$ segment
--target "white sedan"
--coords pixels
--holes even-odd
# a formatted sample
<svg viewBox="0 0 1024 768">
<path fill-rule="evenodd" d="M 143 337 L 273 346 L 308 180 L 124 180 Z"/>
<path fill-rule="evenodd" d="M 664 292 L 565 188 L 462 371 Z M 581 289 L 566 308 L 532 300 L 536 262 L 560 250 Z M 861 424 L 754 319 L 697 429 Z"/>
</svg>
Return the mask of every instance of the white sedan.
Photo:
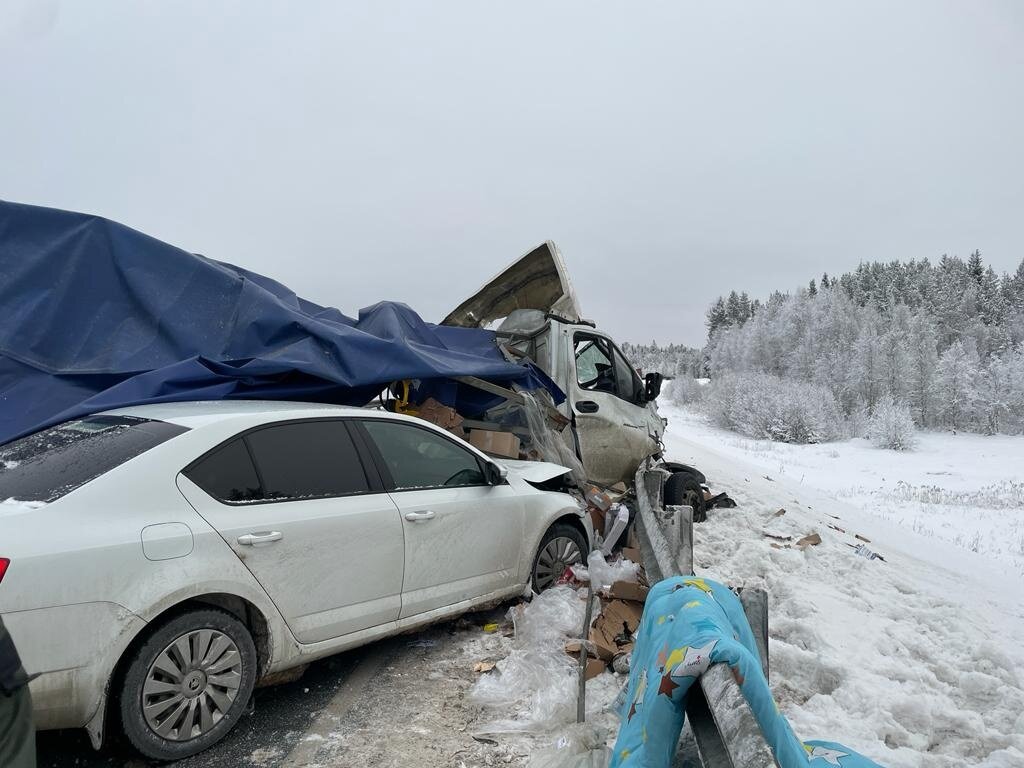
<svg viewBox="0 0 1024 768">
<path fill-rule="evenodd" d="M 138 751 L 153 759 L 177 759 L 199 752 L 222 738 L 235 725 L 259 679 L 328 655 L 549 584 L 570 564 L 584 559 L 593 538 L 590 521 L 571 496 L 550 489 L 567 470 L 545 463 L 494 461 L 455 436 L 420 420 L 381 411 L 295 403 L 232 401 L 139 406 L 113 411 L 62 424 L 0 447 L 0 513 L 0 611 L 29 672 L 41 675 L 31 683 L 37 728 L 86 727 L 98 748 L 108 711 Z"/>
</svg>

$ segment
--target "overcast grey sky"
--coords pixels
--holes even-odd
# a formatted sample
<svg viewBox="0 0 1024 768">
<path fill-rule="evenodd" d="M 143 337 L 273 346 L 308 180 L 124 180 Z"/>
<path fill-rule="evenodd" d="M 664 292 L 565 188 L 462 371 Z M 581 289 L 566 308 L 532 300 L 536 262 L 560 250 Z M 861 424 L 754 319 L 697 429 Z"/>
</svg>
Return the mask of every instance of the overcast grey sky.
<svg viewBox="0 0 1024 768">
<path fill-rule="evenodd" d="M 560 244 L 585 313 L 621 340 L 703 343 L 703 313 L 713 297 L 734 287 L 757 296 L 852 268 L 862 259 L 909 259 L 980 250 L 999 271 L 1014 269 L 1024 255 L 1024 2 L 542 2 L 143 2 L 0 0 L 0 198 L 87 211 L 118 220 L 182 247 L 274 276 L 310 299 L 350 312 L 383 298 L 404 301 L 435 321 L 509 261 L 548 237 Z"/>
</svg>

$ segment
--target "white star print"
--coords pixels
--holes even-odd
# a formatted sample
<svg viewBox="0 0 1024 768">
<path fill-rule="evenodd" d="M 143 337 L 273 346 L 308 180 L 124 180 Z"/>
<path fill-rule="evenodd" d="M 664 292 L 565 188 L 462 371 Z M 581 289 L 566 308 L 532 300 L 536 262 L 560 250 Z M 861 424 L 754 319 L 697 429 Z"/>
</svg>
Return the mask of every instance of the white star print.
<svg viewBox="0 0 1024 768">
<path fill-rule="evenodd" d="M 848 756 L 848 753 L 843 753 L 839 751 L 830 749 L 820 746 L 815 746 L 809 755 L 809 761 L 818 758 L 823 758 L 827 764 L 839 766 L 841 765 L 839 758 Z"/>
<path fill-rule="evenodd" d="M 687 648 L 683 660 L 672 670 L 671 675 L 675 677 L 681 677 L 686 676 L 697 677 L 704 673 L 711 663 L 710 654 L 718 640 L 713 640 L 701 648 Z"/>
</svg>

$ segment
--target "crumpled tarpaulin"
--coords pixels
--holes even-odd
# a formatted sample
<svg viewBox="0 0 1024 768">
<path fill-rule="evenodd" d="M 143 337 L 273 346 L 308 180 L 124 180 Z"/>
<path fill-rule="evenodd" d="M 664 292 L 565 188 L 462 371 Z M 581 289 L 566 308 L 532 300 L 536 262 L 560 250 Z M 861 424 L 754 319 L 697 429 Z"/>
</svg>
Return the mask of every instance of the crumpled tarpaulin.
<svg viewBox="0 0 1024 768">
<path fill-rule="evenodd" d="M 390 381 L 419 379 L 434 396 L 472 416 L 481 412 L 501 399 L 451 381 L 451 377 L 471 375 L 505 386 L 548 390 L 557 404 L 565 397 L 539 368 L 507 362 L 494 344 L 494 334 L 486 330 L 443 327 L 427 323 L 405 304 L 382 302 L 361 310 L 357 319 L 300 298 L 280 283 L 252 272 L 186 252 L 120 224 L 91 215 L 0 201 L 0 444 L 58 422 L 107 409 L 154 402 L 234 398 L 312 401 L 354 405 L 365 405 Z M 339 260 L 338 269 L 363 269 L 364 265 Z"/>
<path fill-rule="evenodd" d="M 837 743 L 821 741 L 801 742 L 779 711 L 763 673 L 754 637 L 738 597 L 726 586 L 708 579 L 675 576 L 653 585 L 648 595 L 631 660 L 630 680 L 621 717 L 622 723 L 610 764 L 611 768 L 670 768 L 683 726 L 686 693 L 711 664 L 728 663 L 780 768 L 810 768 L 832 766 L 843 768 L 881 768 L 878 764 Z"/>
</svg>

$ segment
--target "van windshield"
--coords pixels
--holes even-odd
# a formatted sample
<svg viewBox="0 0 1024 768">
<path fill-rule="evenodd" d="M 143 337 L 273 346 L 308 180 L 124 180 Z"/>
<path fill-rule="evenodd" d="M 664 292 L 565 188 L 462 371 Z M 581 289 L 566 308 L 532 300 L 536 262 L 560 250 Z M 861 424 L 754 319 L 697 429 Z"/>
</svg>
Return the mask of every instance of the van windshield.
<svg viewBox="0 0 1024 768">
<path fill-rule="evenodd" d="M 124 416 L 92 416 L 60 424 L 0 446 L 0 501 L 9 499 L 33 502 L 52 502 L 136 456 L 184 432 L 187 428 L 165 422 Z"/>
</svg>

